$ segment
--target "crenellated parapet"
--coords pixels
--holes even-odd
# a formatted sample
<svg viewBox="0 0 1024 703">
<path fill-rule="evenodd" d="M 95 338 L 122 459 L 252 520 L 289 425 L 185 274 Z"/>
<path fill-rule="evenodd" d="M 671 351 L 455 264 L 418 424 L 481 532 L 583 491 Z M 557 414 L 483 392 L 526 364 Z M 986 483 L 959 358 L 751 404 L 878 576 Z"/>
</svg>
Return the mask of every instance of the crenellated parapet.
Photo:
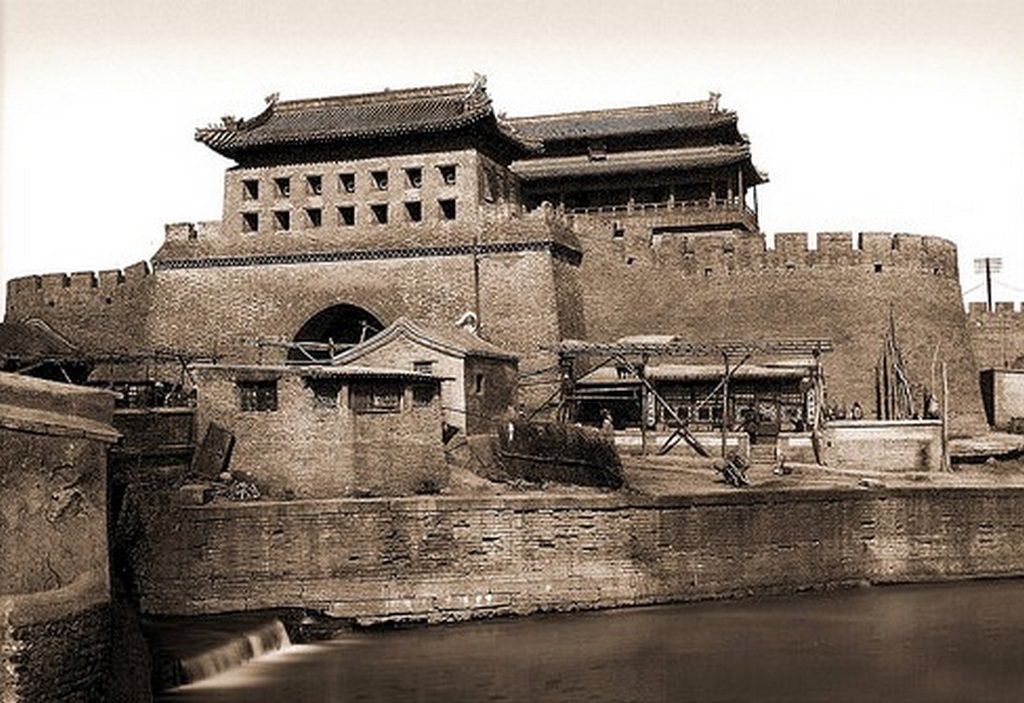
<svg viewBox="0 0 1024 703">
<path fill-rule="evenodd" d="M 1020 324 L 1024 324 L 1024 301 L 1018 304 L 1012 301 L 998 301 L 993 303 L 993 310 L 989 311 L 986 302 L 969 302 L 967 309 L 968 319 L 973 322 L 986 323 L 996 321 L 1014 321 Z"/>
<path fill-rule="evenodd" d="M 1013 302 L 1002 301 L 995 302 L 990 312 L 985 302 L 972 302 L 967 305 L 967 326 L 980 368 L 1004 368 L 1009 367 L 1024 368 L 1024 301 L 1017 305 Z"/>
<path fill-rule="evenodd" d="M 91 297 L 102 303 L 110 304 L 114 302 L 114 297 L 134 291 L 138 283 L 148 278 L 152 274 L 148 262 L 142 261 L 123 269 L 105 270 L 97 272 L 87 271 L 68 273 L 52 273 L 28 276 L 12 279 L 7 283 L 7 315 L 16 317 L 16 311 L 25 306 L 43 305 L 52 308 L 70 300 L 80 301 Z"/>
<path fill-rule="evenodd" d="M 956 244 L 940 237 L 902 233 L 876 232 L 820 232 L 812 239 L 806 232 L 784 232 L 775 235 L 772 244 L 764 234 L 752 234 L 740 231 L 712 232 L 687 232 L 671 225 L 625 219 L 576 218 L 573 225 L 583 244 L 585 256 L 591 253 L 603 257 L 611 255 L 630 265 L 646 259 L 653 265 L 664 268 L 678 268 L 683 275 L 694 274 L 704 276 L 744 271 L 789 272 L 811 269 L 861 270 L 881 274 L 909 271 L 956 280 L 958 276 Z"/>
<path fill-rule="evenodd" d="M 95 272 L 53 273 L 16 278 L 8 281 L 5 321 L 22 322 L 31 319 L 41 319 L 77 347 L 85 351 L 105 352 L 115 349 L 130 349 L 144 344 L 143 336 L 149 307 L 149 292 L 152 273 L 149 264 L 143 261 L 122 269 Z"/>
</svg>

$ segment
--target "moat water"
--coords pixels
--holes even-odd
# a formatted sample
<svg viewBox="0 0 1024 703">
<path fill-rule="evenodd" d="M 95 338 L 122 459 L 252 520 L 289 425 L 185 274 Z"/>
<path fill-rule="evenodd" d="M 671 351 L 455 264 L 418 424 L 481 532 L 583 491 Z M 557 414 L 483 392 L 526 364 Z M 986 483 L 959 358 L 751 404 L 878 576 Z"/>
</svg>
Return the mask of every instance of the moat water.
<svg viewBox="0 0 1024 703">
<path fill-rule="evenodd" d="M 203 682 L 161 695 L 157 701 L 225 703 L 356 701 L 902 701 L 1024 701 L 1024 579 L 921 586 L 880 587 L 788 597 L 677 605 L 478 622 L 454 626 L 351 634 L 316 645 L 298 645 Z"/>
</svg>

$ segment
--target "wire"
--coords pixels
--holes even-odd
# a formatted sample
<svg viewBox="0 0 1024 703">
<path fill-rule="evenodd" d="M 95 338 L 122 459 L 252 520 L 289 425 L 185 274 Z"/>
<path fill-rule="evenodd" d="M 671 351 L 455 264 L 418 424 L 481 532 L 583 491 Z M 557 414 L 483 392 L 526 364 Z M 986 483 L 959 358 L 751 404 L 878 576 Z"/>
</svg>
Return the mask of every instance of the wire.
<svg viewBox="0 0 1024 703">
<path fill-rule="evenodd" d="M 996 279 L 992 279 L 995 284 L 1005 288 L 1019 292 L 1024 292 L 1024 289 L 1008 284 Z"/>
</svg>

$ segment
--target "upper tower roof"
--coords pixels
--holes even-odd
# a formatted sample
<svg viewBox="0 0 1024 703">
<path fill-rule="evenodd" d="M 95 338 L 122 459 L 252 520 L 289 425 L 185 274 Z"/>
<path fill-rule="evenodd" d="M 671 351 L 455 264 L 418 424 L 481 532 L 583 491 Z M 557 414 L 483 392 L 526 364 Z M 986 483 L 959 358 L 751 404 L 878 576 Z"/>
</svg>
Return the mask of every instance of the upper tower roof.
<svg viewBox="0 0 1024 703">
<path fill-rule="evenodd" d="M 610 137 L 670 132 L 691 132 L 733 127 L 737 124 L 736 112 L 719 110 L 718 94 L 712 94 L 706 100 L 645 106 L 605 109 L 514 118 L 509 118 L 509 123 L 524 135 L 546 142 L 581 139 L 601 139 Z"/>
<path fill-rule="evenodd" d="M 224 117 L 221 125 L 198 128 L 194 138 L 221 154 L 236 159 L 248 153 L 275 147 L 287 148 L 374 140 L 412 135 L 449 133 L 477 126 L 490 136 L 496 138 L 514 155 L 522 155 L 538 147 L 518 135 L 508 123 L 496 117 L 486 90 L 486 78 L 478 75 L 469 83 L 300 100 L 278 101 L 276 95 L 267 98 L 267 109 L 251 119 Z"/>
</svg>

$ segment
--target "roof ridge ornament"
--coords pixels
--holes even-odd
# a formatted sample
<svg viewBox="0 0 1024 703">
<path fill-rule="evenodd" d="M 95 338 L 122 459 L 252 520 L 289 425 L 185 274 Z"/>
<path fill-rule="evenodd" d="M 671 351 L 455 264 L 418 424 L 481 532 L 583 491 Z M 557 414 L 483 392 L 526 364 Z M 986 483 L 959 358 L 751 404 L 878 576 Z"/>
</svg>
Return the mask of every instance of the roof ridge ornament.
<svg viewBox="0 0 1024 703">
<path fill-rule="evenodd" d="M 721 93 L 712 91 L 709 91 L 708 104 L 709 112 L 714 113 L 720 112 L 719 101 L 720 103 Z"/>
<path fill-rule="evenodd" d="M 476 335 L 478 332 L 479 323 L 476 313 L 471 311 L 467 311 L 460 316 L 455 322 L 456 326 L 472 334 Z"/>
</svg>

